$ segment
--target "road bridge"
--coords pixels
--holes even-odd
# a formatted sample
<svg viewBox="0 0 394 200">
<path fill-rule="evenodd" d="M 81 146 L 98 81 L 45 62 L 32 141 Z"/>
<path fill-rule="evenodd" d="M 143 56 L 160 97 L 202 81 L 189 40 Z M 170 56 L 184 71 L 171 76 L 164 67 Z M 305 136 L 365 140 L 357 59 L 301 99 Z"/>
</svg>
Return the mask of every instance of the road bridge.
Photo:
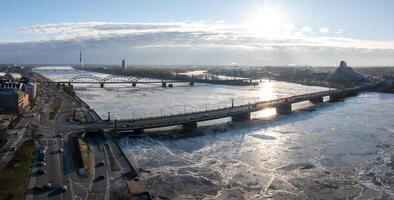
<svg viewBox="0 0 394 200">
<path fill-rule="evenodd" d="M 365 86 L 363 87 L 356 87 L 343 89 L 329 90 L 318 92 L 299 95 L 267 101 L 262 101 L 236 106 L 232 106 L 218 109 L 195 112 L 164 116 L 136 119 L 112 121 L 106 124 L 101 128 L 107 128 L 119 131 L 133 130 L 135 132 L 141 132 L 145 129 L 164 127 L 177 125 L 181 125 L 186 129 L 193 129 L 197 127 L 197 122 L 199 122 L 217 119 L 231 117 L 233 121 L 246 120 L 250 120 L 250 113 L 253 112 L 269 108 L 276 108 L 277 114 L 288 114 L 292 112 L 292 104 L 305 101 L 309 101 L 315 104 L 323 102 L 324 97 L 329 97 L 329 101 L 333 102 L 338 101 L 346 97 L 357 95 L 359 92 L 373 86 Z"/>
</svg>

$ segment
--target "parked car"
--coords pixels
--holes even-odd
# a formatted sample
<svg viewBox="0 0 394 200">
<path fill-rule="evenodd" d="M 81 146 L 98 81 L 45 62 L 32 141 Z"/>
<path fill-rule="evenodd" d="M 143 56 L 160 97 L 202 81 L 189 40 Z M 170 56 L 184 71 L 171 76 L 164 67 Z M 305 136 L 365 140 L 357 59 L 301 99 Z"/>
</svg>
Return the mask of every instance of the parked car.
<svg viewBox="0 0 394 200">
<path fill-rule="evenodd" d="M 62 149 L 61 147 L 59 150 L 59 153 L 63 153 L 64 151 L 63 147 Z"/>
<path fill-rule="evenodd" d="M 52 184 L 50 183 L 48 183 L 44 185 L 43 188 L 43 189 L 48 190 L 52 189 Z"/>
<path fill-rule="evenodd" d="M 66 185 L 63 185 L 62 188 L 62 192 L 66 192 L 68 189 Z"/>
<path fill-rule="evenodd" d="M 106 178 L 102 175 L 101 175 L 97 177 L 96 177 L 94 181 L 96 182 L 99 181 L 103 180 Z"/>
<path fill-rule="evenodd" d="M 46 174 L 46 171 L 44 170 L 37 170 L 36 174 L 37 172 L 37 175 L 42 175 Z"/>
<path fill-rule="evenodd" d="M 46 163 L 41 161 L 42 162 L 38 162 L 37 165 L 37 166 L 41 167 L 46 165 Z"/>
</svg>

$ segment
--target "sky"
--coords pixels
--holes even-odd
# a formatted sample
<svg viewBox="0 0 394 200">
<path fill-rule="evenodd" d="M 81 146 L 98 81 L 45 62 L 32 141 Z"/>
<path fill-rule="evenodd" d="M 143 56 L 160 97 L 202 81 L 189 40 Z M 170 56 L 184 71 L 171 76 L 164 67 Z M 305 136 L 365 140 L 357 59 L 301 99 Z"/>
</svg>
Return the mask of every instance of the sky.
<svg viewBox="0 0 394 200">
<path fill-rule="evenodd" d="M 142 1 L 126 0 L 107 1 L 103 0 L 69 0 L 65 1 L 43 0 L 0 0 L 0 63 L 31 64 L 79 64 L 79 51 L 82 49 L 84 64 L 119 64 L 124 57 L 129 65 L 237 65 L 249 66 L 286 65 L 335 66 L 343 59 L 353 66 L 394 66 L 394 11 L 394 1 L 390 0 L 219 0 L 146 0 Z"/>
</svg>

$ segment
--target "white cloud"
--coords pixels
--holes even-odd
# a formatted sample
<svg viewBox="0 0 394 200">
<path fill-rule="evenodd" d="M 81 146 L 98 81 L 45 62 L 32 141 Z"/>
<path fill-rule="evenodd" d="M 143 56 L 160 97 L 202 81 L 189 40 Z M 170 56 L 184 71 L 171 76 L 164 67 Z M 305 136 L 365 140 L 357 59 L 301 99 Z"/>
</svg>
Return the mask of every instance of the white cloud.
<svg viewBox="0 0 394 200">
<path fill-rule="evenodd" d="M 335 30 L 335 34 L 339 34 L 343 33 L 344 30 L 341 28 L 339 29 L 336 31 Z"/>
<path fill-rule="evenodd" d="M 324 28 L 320 28 L 319 31 L 321 33 L 329 33 L 330 29 L 327 27 L 322 27 Z"/>
<path fill-rule="evenodd" d="M 13 42 L 11 41 L 0 43 L 0 62 L 5 62 L 13 59 L 17 60 L 24 59 L 47 59 L 51 62 L 55 62 L 61 59 L 65 61 L 77 59 L 78 55 L 74 55 L 82 45 L 87 55 L 92 54 L 96 55 L 95 62 L 112 62 L 125 55 L 129 55 L 140 62 L 160 62 L 169 59 L 174 62 L 191 62 L 188 64 L 196 64 L 203 61 L 215 63 L 222 59 L 224 61 L 231 60 L 240 64 L 248 62 L 275 61 L 275 57 L 266 57 L 272 54 L 281 54 L 276 61 L 294 63 L 296 58 L 288 54 L 298 55 L 299 51 L 305 52 L 305 56 L 317 51 L 322 51 L 327 57 L 340 52 L 352 51 L 355 55 L 359 51 L 373 51 L 381 53 L 394 51 L 394 41 L 383 41 L 363 40 L 341 37 L 334 37 L 330 36 L 322 37 L 314 36 L 312 27 L 307 26 L 297 29 L 293 27 L 285 34 L 279 34 L 275 39 L 263 37 L 250 31 L 240 24 L 227 24 L 223 22 L 200 21 L 194 22 L 144 23 L 123 23 L 101 22 L 47 24 L 21 28 L 15 34 L 37 34 L 42 37 L 37 40 Z M 329 33 L 329 28 L 320 28 L 320 32 Z M 344 31 L 340 28 L 335 33 Z M 281 60 L 283 56 L 287 59 Z M 178 59 L 170 59 L 175 57 Z"/>
<path fill-rule="evenodd" d="M 301 28 L 301 32 L 308 33 L 314 32 L 313 31 L 313 29 L 312 28 L 308 26 L 305 26 Z"/>
</svg>

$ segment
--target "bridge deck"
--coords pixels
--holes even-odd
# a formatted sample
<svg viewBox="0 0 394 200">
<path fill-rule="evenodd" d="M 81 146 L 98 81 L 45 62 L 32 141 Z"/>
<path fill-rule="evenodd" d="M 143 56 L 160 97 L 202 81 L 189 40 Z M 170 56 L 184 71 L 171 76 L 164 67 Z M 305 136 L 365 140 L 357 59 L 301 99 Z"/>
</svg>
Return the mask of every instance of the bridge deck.
<svg viewBox="0 0 394 200">
<path fill-rule="evenodd" d="M 268 101 L 262 101 L 251 104 L 249 104 L 212 110 L 173 115 L 138 119 L 134 120 L 127 120 L 117 121 L 117 130 L 128 130 L 145 129 L 162 127 L 192 123 L 235 116 L 245 114 L 252 112 L 258 111 L 263 109 L 277 107 L 286 104 L 291 104 L 314 99 L 318 98 L 322 98 L 326 96 L 341 95 L 350 92 L 356 92 L 361 90 L 365 88 L 359 87 L 350 88 L 339 90 L 331 90 L 294 96 L 286 98 L 282 98 Z M 113 128 L 115 124 L 111 123 L 106 125 L 107 128 Z"/>
</svg>

